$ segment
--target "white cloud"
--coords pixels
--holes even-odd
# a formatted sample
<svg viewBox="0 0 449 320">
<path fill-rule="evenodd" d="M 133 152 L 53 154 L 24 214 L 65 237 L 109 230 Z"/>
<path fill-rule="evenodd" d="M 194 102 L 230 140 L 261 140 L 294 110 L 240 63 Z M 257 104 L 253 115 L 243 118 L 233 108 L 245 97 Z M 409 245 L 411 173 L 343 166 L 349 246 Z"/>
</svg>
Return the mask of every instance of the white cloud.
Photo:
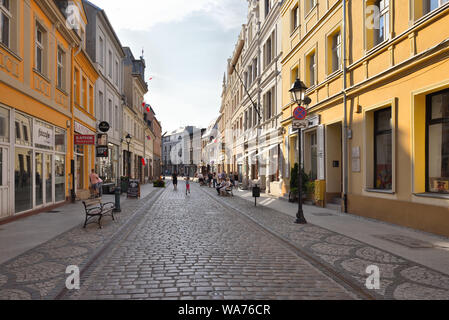
<svg viewBox="0 0 449 320">
<path fill-rule="evenodd" d="M 203 13 L 208 15 L 218 22 L 225 30 L 239 27 L 242 23 L 242 2 L 246 2 L 246 0 L 194 0 L 190 1 L 182 0 L 167 0 L 163 1 L 147 0 L 92 0 L 93 3 L 101 8 L 105 9 L 107 15 L 116 29 L 125 29 L 137 31 L 140 30 L 148 30 L 155 25 L 162 23 L 178 22 L 191 15 L 197 13 Z"/>
</svg>

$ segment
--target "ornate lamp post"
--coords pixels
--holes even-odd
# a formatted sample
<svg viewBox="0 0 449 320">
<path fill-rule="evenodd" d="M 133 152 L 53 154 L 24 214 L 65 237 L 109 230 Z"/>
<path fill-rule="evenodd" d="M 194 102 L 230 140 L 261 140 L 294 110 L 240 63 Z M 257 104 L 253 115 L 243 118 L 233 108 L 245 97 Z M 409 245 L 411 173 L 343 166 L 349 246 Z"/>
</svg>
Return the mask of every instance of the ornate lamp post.
<svg viewBox="0 0 449 320">
<path fill-rule="evenodd" d="M 298 194 L 299 198 L 298 203 L 298 209 L 297 218 L 295 223 L 300 224 L 307 224 L 302 207 L 303 203 L 302 196 L 302 177 L 301 154 L 301 129 L 298 129 L 298 150 L 299 158 L 298 156 L 299 161 L 298 180 L 299 184 L 298 185 Z M 296 79 L 296 80 L 291 89 L 289 90 L 292 96 L 292 100 L 299 106 L 306 106 L 311 103 L 311 99 L 305 95 L 306 90 L 308 89 L 305 85 L 300 79 Z"/>
</svg>

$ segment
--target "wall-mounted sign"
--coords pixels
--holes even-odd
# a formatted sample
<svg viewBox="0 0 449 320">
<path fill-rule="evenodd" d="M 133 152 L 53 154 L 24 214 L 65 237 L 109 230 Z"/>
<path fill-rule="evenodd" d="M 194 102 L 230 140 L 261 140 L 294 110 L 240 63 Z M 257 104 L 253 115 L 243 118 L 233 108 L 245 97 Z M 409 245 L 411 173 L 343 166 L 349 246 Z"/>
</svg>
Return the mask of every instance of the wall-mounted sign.
<svg viewBox="0 0 449 320">
<path fill-rule="evenodd" d="M 321 123 L 321 119 L 320 115 L 315 115 L 317 116 L 310 117 L 306 120 L 308 120 L 308 128 L 312 128 L 320 125 Z"/>
<path fill-rule="evenodd" d="M 99 124 L 99 129 L 100 131 L 105 133 L 109 131 L 110 130 L 110 126 L 108 122 L 104 121 Z"/>
<path fill-rule="evenodd" d="M 87 135 L 93 135 L 96 133 L 94 132 L 85 126 L 76 121 L 74 123 L 74 128 L 75 132 L 80 134 Z"/>
<path fill-rule="evenodd" d="M 95 145 L 95 135 L 75 135 L 75 137 L 74 141 L 75 145 Z"/>
<path fill-rule="evenodd" d="M 55 146 L 54 145 L 54 134 L 53 129 L 50 129 L 44 126 L 40 126 L 37 122 L 34 127 L 34 135 L 35 143 L 41 145 L 51 147 Z"/>
</svg>

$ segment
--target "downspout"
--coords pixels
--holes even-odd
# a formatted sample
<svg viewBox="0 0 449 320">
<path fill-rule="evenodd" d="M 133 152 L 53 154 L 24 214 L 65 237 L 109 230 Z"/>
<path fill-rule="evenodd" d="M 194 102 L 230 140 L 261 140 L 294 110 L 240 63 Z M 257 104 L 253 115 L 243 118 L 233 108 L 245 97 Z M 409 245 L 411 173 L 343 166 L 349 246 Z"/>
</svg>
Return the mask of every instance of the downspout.
<svg viewBox="0 0 449 320">
<path fill-rule="evenodd" d="M 346 56 L 347 49 L 346 26 L 346 16 L 347 18 L 346 9 L 346 1 L 348 0 L 343 0 L 343 27 L 342 25 L 343 33 L 343 95 L 344 117 L 343 150 L 343 180 L 344 178 L 343 186 L 343 190 L 344 212 L 347 213 L 348 211 L 348 178 L 349 174 L 348 170 L 349 166 L 348 157 L 348 134 L 349 128 L 348 124 L 347 107 L 347 96 L 346 92 L 347 88 L 347 79 Z"/>
</svg>

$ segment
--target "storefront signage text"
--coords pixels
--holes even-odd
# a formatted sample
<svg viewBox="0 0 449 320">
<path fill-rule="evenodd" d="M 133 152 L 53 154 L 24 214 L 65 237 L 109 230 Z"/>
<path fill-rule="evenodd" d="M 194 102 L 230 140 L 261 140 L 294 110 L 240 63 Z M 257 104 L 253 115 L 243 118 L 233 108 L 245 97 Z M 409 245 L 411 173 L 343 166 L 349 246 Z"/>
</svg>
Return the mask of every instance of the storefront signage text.
<svg viewBox="0 0 449 320">
<path fill-rule="evenodd" d="M 36 144 L 52 147 L 54 146 L 54 136 L 53 129 L 50 129 L 45 127 L 38 124 L 35 124 L 34 129 L 34 136 Z"/>
<path fill-rule="evenodd" d="M 95 135 L 75 135 L 75 145 L 95 145 Z"/>
</svg>

